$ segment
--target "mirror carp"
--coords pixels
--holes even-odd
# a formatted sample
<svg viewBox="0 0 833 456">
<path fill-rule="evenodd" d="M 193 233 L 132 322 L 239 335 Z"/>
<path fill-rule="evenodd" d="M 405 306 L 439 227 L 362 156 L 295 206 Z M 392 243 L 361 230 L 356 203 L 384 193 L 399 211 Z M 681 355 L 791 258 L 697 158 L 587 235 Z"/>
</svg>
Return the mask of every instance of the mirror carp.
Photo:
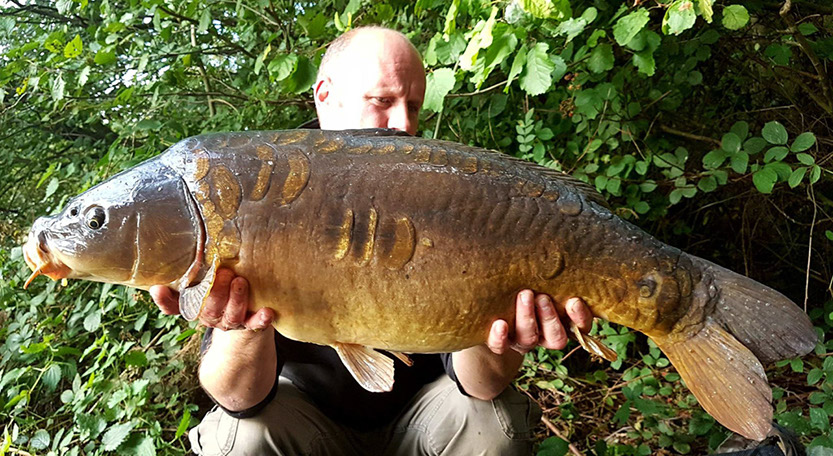
<svg viewBox="0 0 833 456">
<path fill-rule="evenodd" d="M 393 359 L 375 350 L 386 350 L 407 361 L 406 353 L 452 352 L 485 342 L 492 322 L 504 318 L 512 325 L 516 292 L 528 287 L 562 301 L 574 295 L 584 299 L 595 316 L 645 332 L 669 358 L 705 410 L 730 429 L 752 439 L 763 440 L 772 429 L 771 393 L 762 364 L 806 354 L 813 349 L 818 339 L 806 314 L 782 294 L 739 274 L 665 244 L 613 214 L 600 194 L 588 185 L 565 174 L 499 153 L 450 142 L 410 137 L 388 130 L 319 131 L 317 130 L 205 134 L 183 140 L 160 155 L 115 176 L 69 201 L 60 215 L 36 219 L 23 250 L 33 272 L 27 284 L 38 275 L 116 283 L 143 289 L 163 283 L 180 292 L 180 309 L 187 319 L 197 318 L 218 267 L 229 267 L 249 281 L 252 311 L 268 306 L 276 310 L 275 329 L 290 339 L 332 346 L 355 378 L 369 391 L 389 391 L 393 383 Z M 574 330 L 585 349 L 609 358 L 611 350 Z"/>
</svg>

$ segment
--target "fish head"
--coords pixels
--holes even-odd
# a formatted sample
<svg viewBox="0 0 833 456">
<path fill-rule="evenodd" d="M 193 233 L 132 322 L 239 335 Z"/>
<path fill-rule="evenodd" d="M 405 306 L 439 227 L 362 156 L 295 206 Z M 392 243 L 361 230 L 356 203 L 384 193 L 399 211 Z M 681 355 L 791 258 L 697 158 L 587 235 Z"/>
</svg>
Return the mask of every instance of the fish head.
<svg viewBox="0 0 833 456">
<path fill-rule="evenodd" d="M 34 272 L 25 285 L 41 273 L 53 279 L 74 278 L 127 285 L 144 289 L 157 284 L 171 284 L 186 276 L 200 259 L 203 228 L 199 213 L 185 183 L 177 173 L 157 160 L 151 160 L 117 175 L 70 200 L 62 212 L 56 215 L 38 218 L 33 225 L 23 249 L 25 261 Z"/>
</svg>

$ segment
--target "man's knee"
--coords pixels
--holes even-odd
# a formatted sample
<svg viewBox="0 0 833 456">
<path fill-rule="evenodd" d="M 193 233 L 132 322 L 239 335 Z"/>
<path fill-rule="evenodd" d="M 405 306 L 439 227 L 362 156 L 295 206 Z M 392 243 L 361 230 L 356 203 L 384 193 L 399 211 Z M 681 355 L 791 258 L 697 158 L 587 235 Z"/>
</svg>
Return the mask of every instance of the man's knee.
<svg viewBox="0 0 833 456">
<path fill-rule="evenodd" d="M 422 440 L 421 447 L 433 454 L 494 454 L 498 455 L 531 454 L 533 431 L 541 416 L 540 408 L 527 397 L 510 388 L 505 391 L 493 401 L 484 401 L 461 395 L 454 383 L 449 381 L 439 381 L 430 399 L 424 401 L 419 405 L 424 408 L 408 425 L 409 430 L 404 432 L 418 433 L 410 437 L 404 436 L 405 441 Z"/>
</svg>

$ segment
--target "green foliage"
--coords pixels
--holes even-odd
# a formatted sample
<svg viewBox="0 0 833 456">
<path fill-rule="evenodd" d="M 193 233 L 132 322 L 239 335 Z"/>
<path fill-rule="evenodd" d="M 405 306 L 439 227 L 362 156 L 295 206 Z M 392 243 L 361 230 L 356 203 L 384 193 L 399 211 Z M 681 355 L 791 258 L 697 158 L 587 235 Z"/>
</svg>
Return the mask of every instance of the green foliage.
<svg viewBox="0 0 833 456">
<path fill-rule="evenodd" d="M 0 184 L 0 229 L 4 248 L 0 252 L 0 411 L 4 424 L 2 451 L 145 454 L 180 454 L 188 449 L 184 434 L 200 415 L 193 361 L 183 347 L 199 335 L 183 322 L 161 316 L 148 300 L 124 289 L 83 283 L 58 284 L 37 280 L 29 291 L 19 289 L 28 274 L 17 247 L 35 216 L 60 210 L 67 198 L 189 136 L 210 131 L 293 128 L 314 116 L 310 90 L 326 44 L 347 28 L 377 23 L 403 30 L 423 54 L 429 76 L 420 134 L 492 148 L 569 173 L 597 188 L 620 214 L 663 240 L 774 286 L 799 303 L 807 292 L 808 307 L 824 337 L 831 327 L 830 281 L 833 276 L 833 210 L 831 161 L 833 94 L 827 69 L 833 59 L 833 10 L 823 2 L 793 2 L 793 9 L 779 15 L 781 3 L 678 0 L 664 3 L 615 0 L 405 1 L 237 2 L 65 0 L 21 6 L 9 1 L 0 5 L 0 149 L 0 166 L 7 177 Z M 718 445 L 727 432 L 702 413 L 658 349 L 633 332 L 604 323 L 595 330 L 621 357 L 612 366 L 576 362 L 580 356 L 542 350 L 530 355 L 518 385 L 552 405 L 553 421 L 570 429 L 571 442 L 596 455 L 675 453 L 702 454 Z M 778 422 L 795 428 L 812 446 L 833 448 L 823 417 L 833 411 L 828 354 L 833 348 L 825 338 L 814 357 L 771 368 Z M 556 439 L 542 441 L 542 450 L 558 455 L 564 445 Z M 795 398 L 798 390 L 810 398 L 810 407 Z M 598 419 L 584 422 L 583 413 Z"/>
</svg>

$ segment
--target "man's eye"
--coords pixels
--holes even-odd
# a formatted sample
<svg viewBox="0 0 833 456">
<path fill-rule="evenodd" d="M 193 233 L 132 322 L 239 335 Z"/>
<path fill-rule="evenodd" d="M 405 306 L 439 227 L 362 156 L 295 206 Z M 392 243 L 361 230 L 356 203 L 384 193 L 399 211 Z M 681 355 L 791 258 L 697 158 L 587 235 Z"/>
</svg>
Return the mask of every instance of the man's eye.
<svg viewBox="0 0 833 456">
<path fill-rule="evenodd" d="M 386 105 L 391 103 L 391 99 L 386 97 L 374 97 L 373 99 L 375 103 L 379 104 Z"/>
</svg>

